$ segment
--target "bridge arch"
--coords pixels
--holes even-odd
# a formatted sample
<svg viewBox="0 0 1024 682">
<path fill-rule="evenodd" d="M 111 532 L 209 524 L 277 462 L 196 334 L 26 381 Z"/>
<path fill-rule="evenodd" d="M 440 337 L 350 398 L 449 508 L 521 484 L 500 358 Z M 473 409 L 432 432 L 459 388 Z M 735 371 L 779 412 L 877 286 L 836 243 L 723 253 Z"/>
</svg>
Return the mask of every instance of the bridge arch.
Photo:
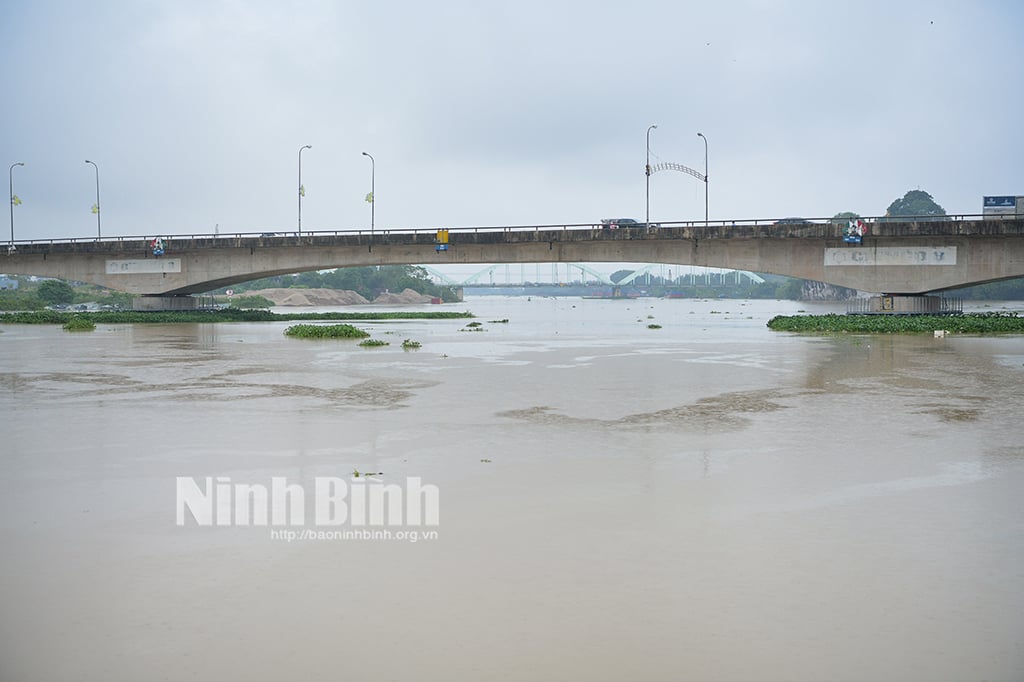
<svg viewBox="0 0 1024 682">
<path fill-rule="evenodd" d="M 743 278 L 752 284 L 762 284 L 765 280 L 761 277 L 753 273 L 741 270 L 721 270 L 716 274 L 724 285 L 725 276 L 734 276 L 737 284 Z M 618 282 L 617 285 L 626 285 L 631 284 L 646 274 L 651 273 L 654 268 L 663 268 L 667 265 L 671 267 L 671 264 L 658 264 L 646 264 Z M 685 276 L 680 274 L 670 280 L 674 284 Z M 713 274 L 711 270 L 707 270 L 706 275 L 710 277 Z M 670 278 L 662 278 L 667 280 Z"/>
<path fill-rule="evenodd" d="M 651 174 L 661 171 L 668 170 L 676 171 L 691 175 L 701 181 L 706 181 L 706 176 L 698 171 L 681 164 L 670 162 L 663 162 L 651 165 Z"/>
<path fill-rule="evenodd" d="M 448 286 L 457 286 L 460 284 L 435 268 L 427 265 L 417 264 L 417 266 L 421 268 L 436 279 L 441 284 Z"/>
</svg>

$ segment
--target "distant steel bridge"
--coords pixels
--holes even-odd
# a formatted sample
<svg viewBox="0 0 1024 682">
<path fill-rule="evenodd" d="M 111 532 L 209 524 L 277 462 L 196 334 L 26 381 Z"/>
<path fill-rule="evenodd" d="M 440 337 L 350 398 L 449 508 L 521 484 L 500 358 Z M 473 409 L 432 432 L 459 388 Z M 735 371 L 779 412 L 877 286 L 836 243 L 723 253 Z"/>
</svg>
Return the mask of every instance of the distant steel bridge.
<svg viewBox="0 0 1024 682">
<path fill-rule="evenodd" d="M 612 285 L 650 284 L 653 277 L 668 285 L 681 285 L 702 280 L 706 284 L 723 286 L 730 281 L 737 285 L 741 283 L 758 284 L 766 281 L 757 274 L 744 271 L 689 267 L 689 273 L 683 274 L 684 266 L 658 263 L 640 264 L 631 270 L 631 274 L 617 282 L 613 282 L 610 275 L 582 263 L 522 263 L 516 264 L 501 263 L 490 265 L 462 279 L 428 265 L 417 265 L 426 271 L 436 283 L 453 287 L 496 286 L 534 284 L 550 285 L 571 283 Z"/>
</svg>

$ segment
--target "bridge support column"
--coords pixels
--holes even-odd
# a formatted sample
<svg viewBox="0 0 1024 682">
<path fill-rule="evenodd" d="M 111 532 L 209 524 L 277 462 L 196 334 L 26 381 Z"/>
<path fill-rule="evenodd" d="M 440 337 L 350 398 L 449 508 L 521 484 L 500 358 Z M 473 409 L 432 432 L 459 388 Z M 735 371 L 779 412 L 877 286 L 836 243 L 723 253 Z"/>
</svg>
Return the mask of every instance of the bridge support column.
<svg viewBox="0 0 1024 682">
<path fill-rule="evenodd" d="M 168 311 L 195 310 L 197 307 L 197 298 L 188 295 L 178 296 L 148 295 L 143 295 L 133 298 L 133 310 L 138 311 Z"/>
<path fill-rule="evenodd" d="M 865 299 L 859 299 L 850 302 L 847 310 L 848 314 L 930 315 L 957 314 L 962 313 L 962 299 L 927 295 L 887 295 L 883 294 Z"/>
</svg>

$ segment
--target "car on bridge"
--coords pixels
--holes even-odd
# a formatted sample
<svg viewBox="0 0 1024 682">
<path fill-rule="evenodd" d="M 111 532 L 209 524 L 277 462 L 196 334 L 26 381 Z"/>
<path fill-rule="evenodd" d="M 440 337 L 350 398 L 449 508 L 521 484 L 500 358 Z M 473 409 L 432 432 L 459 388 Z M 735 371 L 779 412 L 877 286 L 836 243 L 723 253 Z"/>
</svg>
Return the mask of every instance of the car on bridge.
<svg viewBox="0 0 1024 682">
<path fill-rule="evenodd" d="M 600 220 L 600 224 L 603 229 L 614 229 L 632 227 L 644 227 L 646 224 L 631 218 L 608 218 Z M 651 224 L 650 227 L 660 227 L 658 224 Z"/>
<path fill-rule="evenodd" d="M 774 225 L 806 225 L 815 224 L 814 221 L 799 217 L 788 217 L 775 221 Z"/>
<path fill-rule="evenodd" d="M 601 227 L 604 229 L 617 229 L 620 227 L 630 227 L 639 225 L 639 222 L 634 219 L 628 218 L 608 218 L 600 220 Z"/>
</svg>

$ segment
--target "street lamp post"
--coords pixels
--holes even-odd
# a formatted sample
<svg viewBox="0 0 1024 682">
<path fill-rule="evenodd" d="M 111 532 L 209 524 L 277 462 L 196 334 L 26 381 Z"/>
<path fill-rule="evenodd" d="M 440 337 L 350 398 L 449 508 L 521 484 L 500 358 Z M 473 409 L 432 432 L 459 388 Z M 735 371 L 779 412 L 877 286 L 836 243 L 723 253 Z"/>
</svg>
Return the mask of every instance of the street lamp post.
<svg viewBox="0 0 1024 682">
<path fill-rule="evenodd" d="M 375 162 L 373 156 L 364 151 L 362 154 L 370 159 L 371 163 L 371 190 L 369 198 L 371 205 L 371 236 L 370 243 L 373 243 L 375 217 Z"/>
<path fill-rule="evenodd" d="M 704 176 L 705 188 L 705 222 L 708 223 L 708 147 L 707 138 L 702 133 L 698 132 L 697 135 L 703 139 L 705 148 L 705 172 Z"/>
<path fill-rule="evenodd" d="M 24 162 L 15 162 L 10 166 L 9 173 L 10 195 L 10 206 L 11 246 L 13 249 L 14 235 L 14 228 L 13 209 L 15 204 L 15 200 L 13 192 L 13 168 L 17 166 L 24 166 Z"/>
<path fill-rule="evenodd" d="M 649 228 L 650 224 L 649 207 L 649 180 L 652 173 L 650 162 L 650 134 L 652 130 L 658 128 L 657 124 L 653 124 L 647 129 L 646 162 L 645 170 L 646 176 L 646 212 L 645 227 Z"/>
<path fill-rule="evenodd" d="M 298 229 L 297 236 L 301 238 L 301 206 L 304 190 L 301 179 L 301 167 L 302 151 L 305 149 L 311 149 L 312 145 L 305 145 L 299 148 L 298 153 L 298 179 L 299 183 L 298 194 Z"/>
<path fill-rule="evenodd" d="M 94 166 L 96 181 L 96 200 L 95 211 L 97 218 L 97 239 L 101 239 L 101 218 L 99 181 L 98 166 L 93 162 L 89 160 L 85 160 L 85 163 L 90 164 Z"/>
</svg>

